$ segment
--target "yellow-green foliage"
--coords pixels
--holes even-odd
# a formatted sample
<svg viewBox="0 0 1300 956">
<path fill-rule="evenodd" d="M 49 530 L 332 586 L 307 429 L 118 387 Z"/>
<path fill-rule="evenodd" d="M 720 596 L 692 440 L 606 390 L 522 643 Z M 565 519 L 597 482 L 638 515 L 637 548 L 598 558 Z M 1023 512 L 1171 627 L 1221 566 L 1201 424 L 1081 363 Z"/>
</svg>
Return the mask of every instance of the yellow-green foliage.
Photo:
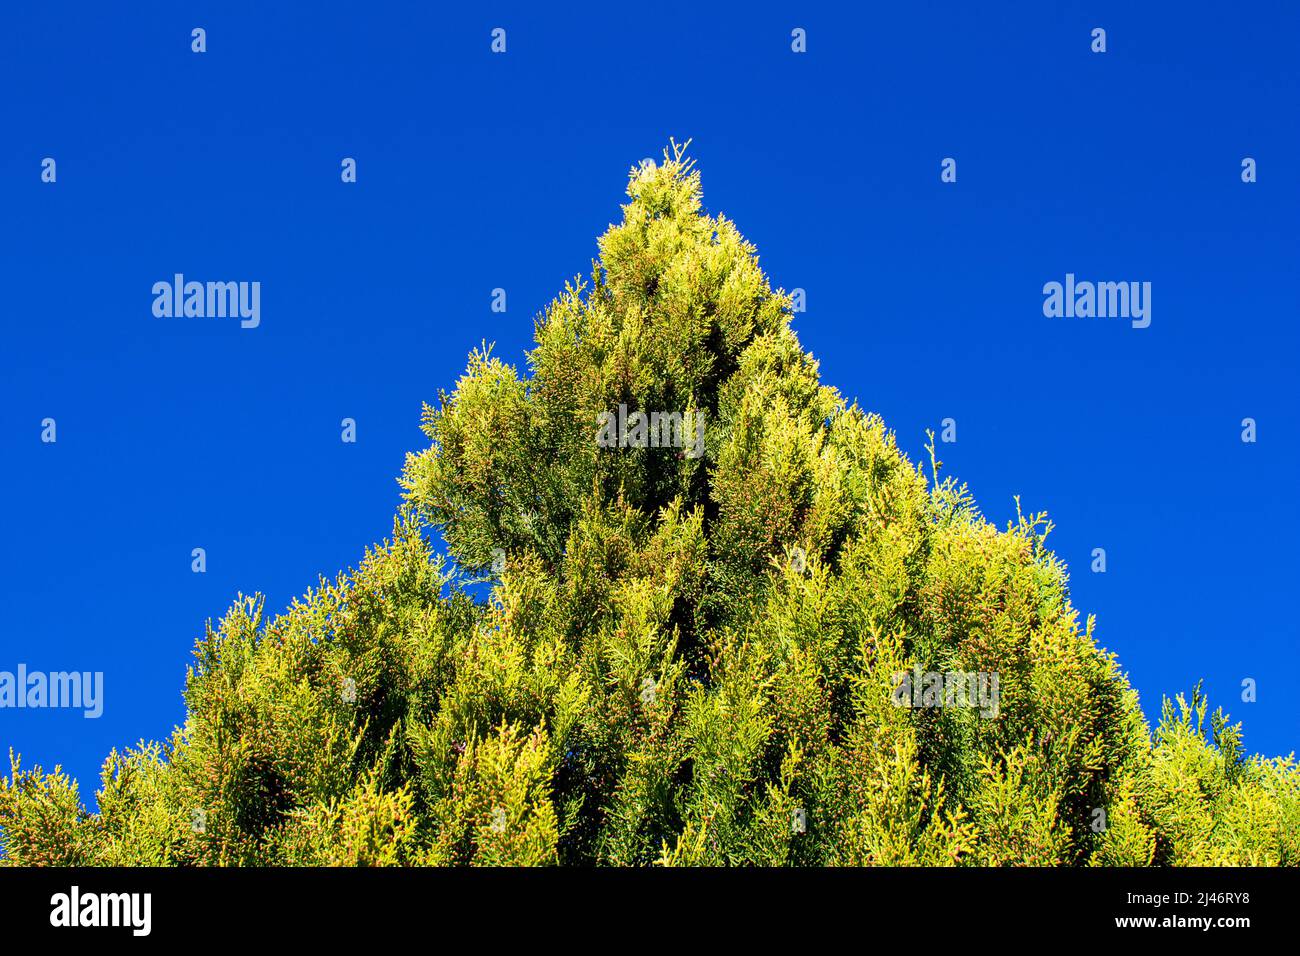
<svg viewBox="0 0 1300 956">
<path fill-rule="evenodd" d="M 107 757 L 93 815 L 70 779 L 14 764 L 0 791 L 4 861 L 13 864 L 180 865 L 279 864 L 324 865 L 520 864 L 1001 865 L 1295 864 L 1300 861 L 1300 770 L 1292 759 L 1244 758 L 1238 729 L 1216 714 L 1206 737 L 1204 699 L 1167 703 L 1153 735 L 1123 674 L 1069 604 L 1066 570 L 1044 545 L 1051 526 L 1043 515 L 1020 515 L 1002 531 L 983 519 L 963 487 L 909 462 L 882 421 L 820 383 L 817 364 L 790 329 L 790 299 L 767 284 L 754 251 L 729 220 L 703 214 L 699 177 L 677 147 L 659 168 L 632 171 L 622 221 L 603 235 L 589 279 L 574 279 L 538 319 L 525 374 L 481 348 L 454 389 L 422 414 L 430 446 L 408 458 L 400 480 L 407 496 L 391 536 L 356 568 L 267 619 L 260 598 L 242 598 L 198 643 L 186 687 L 187 720 L 169 738 Z M 598 416 L 618 408 L 703 414 L 703 455 L 677 447 L 605 448 L 596 441 Z M 997 716 L 966 707 L 895 707 L 896 674 L 913 669 L 998 674 Z M 446 559 L 430 548 L 436 532 L 447 545 Z"/>
</svg>

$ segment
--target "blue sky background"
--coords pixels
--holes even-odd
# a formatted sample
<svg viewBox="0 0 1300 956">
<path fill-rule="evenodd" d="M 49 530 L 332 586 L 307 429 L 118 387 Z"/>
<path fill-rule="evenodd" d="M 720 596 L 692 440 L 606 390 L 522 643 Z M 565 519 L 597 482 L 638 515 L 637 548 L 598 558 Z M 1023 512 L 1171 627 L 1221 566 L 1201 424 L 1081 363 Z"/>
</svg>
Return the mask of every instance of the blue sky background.
<svg viewBox="0 0 1300 956">
<path fill-rule="evenodd" d="M 105 671 L 105 713 L 94 721 L 75 711 L 0 711 L 0 743 L 47 767 L 60 762 L 91 792 L 108 749 L 166 735 L 183 717 L 181 690 L 194 641 L 240 592 L 264 591 L 273 611 L 390 532 L 404 452 L 423 447 L 419 405 L 452 384 L 480 339 L 520 361 L 536 314 L 595 254 L 595 238 L 618 216 L 628 167 L 676 138 L 693 138 L 709 211 L 726 213 L 758 248 L 772 284 L 808 290 L 796 328 L 828 382 L 883 416 L 915 459 L 927 428 L 954 417 L 959 440 L 940 455 L 998 525 L 1014 516 L 1013 494 L 1058 524 L 1050 543 L 1071 566 L 1074 600 L 1139 688 L 1147 714 L 1204 677 L 1212 701 L 1244 721 L 1248 748 L 1272 755 L 1297 747 L 1296 319 L 1300 315 L 1297 9 L 1293 3 L 1064 3 L 852 5 L 746 4 L 443 5 L 373 1 L 289 11 L 268 3 L 9 4 L 0 16 L 0 253 L 6 290 L 0 373 L 0 608 L 0 669 Z M 234 320 L 155 319 L 151 286 L 178 271 L 193 279 L 261 281 L 262 327 L 243 331 Z M 1041 287 L 1070 271 L 1082 278 L 1152 282 L 1152 323 L 1043 317 Z M 358 184 L 339 182 L 343 156 L 358 159 Z M 940 159 L 958 159 L 958 183 L 940 183 Z M 341 418 L 357 419 L 358 444 L 339 441 Z M 1093 547 L 1107 549 L 1108 573 L 1088 572 Z M 58 444 L 40 443 L 42 418 L 58 420 Z M 508 53 L 491 55 L 489 32 L 507 29 Z M 1090 30 L 1107 29 L 1108 53 L 1090 53 Z M 40 183 L 40 161 L 57 159 L 58 183 Z M 808 53 L 790 52 L 792 28 L 808 30 Z M 190 573 L 193 547 L 207 549 L 208 573 Z M 207 29 L 208 53 L 189 51 L 194 26 Z M 1258 160 L 1258 183 L 1240 182 L 1244 156 Z M 1239 440 L 1245 416 L 1258 419 L 1258 443 Z M 492 288 L 508 290 L 508 312 L 490 311 Z M 1258 702 L 1240 702 L 1245 677 L 1258 680 Z"/>
</svg>

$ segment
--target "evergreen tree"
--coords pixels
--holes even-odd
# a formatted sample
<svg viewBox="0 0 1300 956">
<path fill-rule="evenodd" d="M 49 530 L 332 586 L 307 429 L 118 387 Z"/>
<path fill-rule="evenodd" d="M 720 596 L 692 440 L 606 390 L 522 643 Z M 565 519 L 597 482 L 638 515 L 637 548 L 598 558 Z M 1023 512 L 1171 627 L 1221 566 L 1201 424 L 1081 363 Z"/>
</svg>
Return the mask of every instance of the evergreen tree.
<svg viewBox="0 0 1300 956">
<path fill-rule="evenodd" d="M 475 351 L 455 388 L 422 414 L 429 447 L 407 459 L 393 535 L 353 569 L 268 619 L 260 597 L 242 597 L 198 642 L 186 686 L 187 721 L 167 739 L 108 755 L 93 815 L 65 774 L 12 765 L 0 791 L 4 862 L 21 865 L 756 864 L 761 865 L 1300 864 L 1300 770 L 1293 759 L 1244 758 L 1238 728 L 1216 713 L 1206 736 L 1204 697 L 1167 702 L 1153 735 L 1129 683 L 1069 603 L 1066 569 L 1044 545 L 1052 526 L 1043 515 L 1021 515 L 1001 532 L 982 517 L 964 486 L 909 462 L 882 421 L 825 386 L 792 329 L 790 297 L 769 287 L 754 251 L 728 219 L 703 213 L 698 173 L 676 145 L 661 166 L 632 171 L 621 223 L 605 232 L 589 277 L 573 279 L 538 319 L 525 374 L 484 348 Z M 899 674 L 997 674 L 996 717 L 970 706 L 899 707 Z"/>
</svg>

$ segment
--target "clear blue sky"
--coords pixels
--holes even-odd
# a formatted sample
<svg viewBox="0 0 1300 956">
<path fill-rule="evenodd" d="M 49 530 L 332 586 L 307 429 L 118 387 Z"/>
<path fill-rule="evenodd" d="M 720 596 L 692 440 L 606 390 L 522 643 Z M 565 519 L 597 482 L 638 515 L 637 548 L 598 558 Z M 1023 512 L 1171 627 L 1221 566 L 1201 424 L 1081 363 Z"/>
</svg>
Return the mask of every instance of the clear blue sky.
<svg viewBox="0 0 1300 956">
<path fill-rule="evenodd" d="M 1137 685 L 1150 718 L 1162 698 L 1205 681 L 1213 701 L 1244 721 L 1249 749 L 1287 754 L 1298 742 L 1296 323 L 1300 316 L 1297 7 L 1292 3 L 1077 3 L 826 5 L 605 4 L 540 12 L 529 6 L 373 2 L 287 11 L 272 3 L 8 4 L 0 33 L 0 251 L 6 295 L 0 390 L 4 546 L 0 553 L 0 669 L 104 671 L 105 713 L 0 710 L 0 743 L 47 767 L 62 762 L 90 790 L 109 748 L 165 735 L 183 716 L 181 690 L 194 639 L 241 592 L 263 591 L 276 611 L 390 531 L 404 452 L 422 447 L 419 406 L 450 386 L 481 339 L 519 360 L 538 310 L 595 256 L 595 239 L 618 214 L 628 166 L 691 136 L 709 210 L 730 216 L 757 247 L 773 284 L 808 291 L 796 328 L 829 382 L 883 416 L 915 458 L 928 428 L 953 417 L 959 440 L 940 455 L 999 525 L 1014 515 L 1013 495 L 1057 521 L 1051 543 L 1072 568 L 1073 598 Z M 151 286 L 180 272 L 193 279 L 261 282 L 261 325 L 153 317 Z M 1042 286 L 1070 272 L 1082 279 L 1152 282 L 1152 323 L 1044 318 Z M 358 183 L 340 182 L 341 158 L 357 158 Z M 357 419 L 357 444 L 339 441 L 341 418 Z M 958 183 L 940 183 L 942 158 L 958 160 Z M 507 54 L 490 53 L 490 30 L 507 29 Z M 207 549 L 208 573 L 190 573 L 192 548 Z M 1089 572 L 1092 548 L 1106 548 L 1108 573 Z M 1258 443 L 1239 440 L 1244 416 L 1258 420 Z M 191 28 L 206 28 L 208 52 L 191 53 Z M 40 443 L 43 418 L 57 419 L 57 444 Z M 790 51 L 792 28 L 807 29 L 808 53 Z M 1241 183 L 1241 160 L 1257 159 L 1258 183 Z M 1090 52 L 1092 28 L 1107 29 L 1107 53 Z M 40 182 L 42 158 L 57 159 L 57 183 Z M 1258 680 L 1258 702 L 1240 702 L 1242 679 Z M 508 290 L 508 312 L 490 311 L 493 288 Z"/>
</svg>

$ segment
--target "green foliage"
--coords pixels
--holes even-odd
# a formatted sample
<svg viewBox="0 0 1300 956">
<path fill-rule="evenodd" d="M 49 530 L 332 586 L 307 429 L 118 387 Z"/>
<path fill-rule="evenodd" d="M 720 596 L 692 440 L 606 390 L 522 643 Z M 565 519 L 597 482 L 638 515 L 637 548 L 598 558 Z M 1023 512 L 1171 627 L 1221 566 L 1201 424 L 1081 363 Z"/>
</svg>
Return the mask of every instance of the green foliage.
<svg viewBox="0 0 1300 956">
<path fill-rule="evenodd" d="M 1216 713 L 1206 736 L 1204 698 L 1167 702 L 1154 736 L 1126 679 L 1070 605 L 1066 570 L 1044 545 L 1052 527 L 1044 515 L 1021 515 L 999 532 L 931 456 L 929 475 L 905 457 L 882 421 L 820 383 L 817 364 L 790 329 L 790 299 L 767 284 L 754 251 L 728 219 L 703 214 L 699 176 L 676 145 L 659 168 L 632 171 L 622 219 L 599 240 L 600 258 L 539 316 L 525 374 L 480 348 L 454 389 L 422 414 L 429 447 L 408 457 L 401 478 L 406 497 L 390 539 L 369 551 L 358 568 L 318 587 L 269 620 L 258 597 L 242 597 L 198 642 L 186 686 L 187 721 L 167 739 L 108 756 L 92 815 L 65 774 L 13 766 L 0 791 L 4 861 L 11 864 L 178 865 L 999 865 L 1298 864 L 1300 856 L 1300 770 L 1293 759 L 1244 758 L 1238 728 Z M 703 454 L 675 447 L 602 448 L 596 439 L 599 415 L 618 408 L 703 414 Z M 969 707 L 897 707 L 898 674 L 914 670 L 998 675 L 997 716 Z M 430 549 L 435 530 L 447 545 L 446 559 Z"/>
</svg>

